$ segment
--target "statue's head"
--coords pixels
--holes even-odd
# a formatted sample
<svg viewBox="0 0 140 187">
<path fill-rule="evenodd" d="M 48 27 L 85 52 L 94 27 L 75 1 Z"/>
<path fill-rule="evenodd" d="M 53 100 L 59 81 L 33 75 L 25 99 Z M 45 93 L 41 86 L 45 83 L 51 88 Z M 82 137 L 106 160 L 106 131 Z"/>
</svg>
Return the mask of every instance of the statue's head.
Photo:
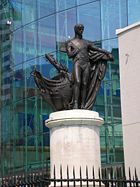
<svg viewBox="0 0 140 187">
<path fill-rule="evenodd" d="M 82 35 L 84 30 L 84 26 L 81 24 L 76 24 L 74 27 L 75 34 Z"/>
</svg>

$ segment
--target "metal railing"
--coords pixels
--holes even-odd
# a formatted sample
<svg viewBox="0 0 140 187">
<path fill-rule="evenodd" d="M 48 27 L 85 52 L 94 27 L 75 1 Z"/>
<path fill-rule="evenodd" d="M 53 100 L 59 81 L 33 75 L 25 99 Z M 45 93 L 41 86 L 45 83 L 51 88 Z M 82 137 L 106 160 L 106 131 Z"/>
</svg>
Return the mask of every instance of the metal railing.
<svg viewBox="0 0 140 187">
<path fill-rule="evenodd" d="M 88 169 L 86 166 L 85 175 L 84 177 L 82 177 L 82 172 L 83 172 L 80 167 L 79 170 L 79 177 L 76 176 L 75 172 L 75 168 L 73 167 L 72 175 L 70 177 L 69 172 L 69 168 L 68 166 L 66 172 L 65 176 L 67 177 L 63 177 L 62 167 L 60 167 L 60 173 L 59 178 L 56 178 L 56 170 L 54 166 L 53 177 L 49 177 L 49 172 L 47 169 L 39 171 L 35 171 L 31 173 L 24 175 L 24 173 L 19 175 L 9 176 L 2 178 L 0 186 L 1 187 L 47 187 L 51 184 L 52 187 L 61 186 L 61 187 L 65 186 L 69 187 L 70 186 L 76 187 L 77 186 L 83 187 L 81 186 L 91 187 L 91 186 L 95 187 L 97 186 L 99 187 L 103 186 L 108 187 L 136 187 L 140 186 L 140 181 L 138 178 L 136 170 L 135 171 L 134 176 L 131 176 L 130 168 L 129 171 L 129 175 L 127 180 L 123 169 L 122 168 L 118 168 L 114 169 L 113 168 L 107 169 L 103 169 L 98 171 L 98 177 L 95 177 L 94 167 L 92 171 L 92 176 L 88 174 Z"/>
</svg>

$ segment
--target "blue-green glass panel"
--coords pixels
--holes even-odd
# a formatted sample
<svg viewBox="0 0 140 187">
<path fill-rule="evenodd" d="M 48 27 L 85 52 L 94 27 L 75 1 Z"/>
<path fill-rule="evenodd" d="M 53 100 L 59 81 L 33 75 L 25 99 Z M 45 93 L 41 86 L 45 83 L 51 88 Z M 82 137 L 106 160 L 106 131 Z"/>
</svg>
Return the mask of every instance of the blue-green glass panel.
<svg viewBox="0 0 140 187">
<path fill-rule="evenodd" d="M 100 5 L 99 1 L 98 1 L 88 4 L 77 7 L 78 22 L 83 24 L 85 27 L 84 33 L 84 37 L 89 40 L 96 41 L 101 39 L 101 29 L 100 12 Z"/>
<path fill-rule="evenodd" d="M 30 24 L 24 27 L 23 30 L 23 42 L 24 40 L 23 47 L 23 57 L 24 61 L 26 61 L 36 57 L 37 55 L 37 24 L 35 23 L 31 23 L 33 24 Z"/>
<path fill-rule="evenodd" d="M 76 0 L 70 0 L 72 1 L 66 0 L 57 0 L 56 3 L 56 7 L 57 11 L 59 11 L 63 10 L 68 9 L 75 6 L 76 4 Z"/>
<path fill-rule="evenodd" d="M 34 78 L 32 75 L 32 71 L 37 70 L 39 70 L 39 68 L 37 64 L 37 60 L 35 59 L 28 61 L 23 64 L 24 76 L 24 80 L 25 84 L 24 88 L 25 96 L 26 100 L 28 98 L 30 98 L 32 102 L 30 103 L 34 103 L 34 107 L 29 107 L 30 109 L 32 108 L 32 110 L 35 106 L 35 98 L 37 94 L 37 89 L 38 89 L 35 83 Z M 26 102 L 27 106 L 26 112 L 28 111 L 28 102 Z"/>
<path fill-rule="evenodd" d="M 9 1 L 9 5 L 11 12 L 11 17 L 12 25 L 11 26 L 14 31 L 15 29 L 20 27 L 22 24 L 22 0 L 11 0 Z"/>
<path fill-rule="evenodd" d="M 3 108 L 1 110 L 1 116 L 2 116 L 1 120 L 1 124 L 5 124 L 1 126 L 1 147 L 3 151 L 2 150 L 0 160 L 1 164 L 1 171 L 3 175 L 6 175 L 10 170 L 11 172 L 10 168 L 12 168 L 14 166 L 13 161 L 14 156 L 13 153 L 14 138 L 13 125 L 13 113 L 12 109 L 10 105 L 6 105 L 8 106 L 3 106 Z"/>
<path fill-rule="evenodd" d="M 102 32 L 102 40 L 116 37 L 116 29 L 124 27 L 127 25 L 127 0 L 101 0 L 101 14 Z"/>
<path fill-rule="evenodd" d="M 12 92 L 11 88 L 12 82 L 13 69 L 12 65 L 11 50 L 7 49 L 9 50 L 7 50 L 0 55 L 2 55 L 1 58 L 1 73 L 2 71 L 1 78 L 1 101 L 3 106 L 7 105 L 11 102 L 12 96 Z"/>
<path fill-rule="evenodd" d="M 115 50 L 119 49 L 118 48 L 118 41 L 116 37 L 115 39 L 111 39 L 105 40 L 102 41 L 102 48 L 107 50 L 113 53 L 115 53 Z"/>
<path fill-rule="evenodd" d="M 98 0 L 77 0 L 77 4 L 80 5 L 88 3 L 95 1 L 100 1 Z"/>
<path fill-rule="evenodd" d="M 54 76 L 58 74 L 58 72 L 54 66 L 47 60 L 44 58 L 44 56 L 43 56 L 39 58 L 38 57 L 37 63 L 38 61 L 38 65 L 37 66 L 39 70 L 42 74 L 44 76 L 50 79 L 54 77 Z M 55 56 L 53 57 L 56 58 L 56 57 L 55 53 L 50 53 Z"/>
<path fill-rule="evenodd" d="M 38 14 L 38 18 L 44 17 L 49 15 L 55 13 L 56 9 L 55 0 L 50 0 L 52 1 L 48 0 L 38 0 L 37 3 Z"/>
<path fill-rule="evenodd" d="M 13 100 L 14 102 L 20 100 L 24 99 L 25 97 L 25 88 L 24 90 L 25 86 L 25 74 L 24 69 L 22 64 L 18 65 L 17 65 L 12 68 L 14 68 L 13 75 L 12 89 L 13 95 Z"/>
<path fill-rule="evenodd" d="M 33 21 L 37 19 L 37 7 L 36 0 L 32 1 L 34 0 L 23 0 L 22 3 L 22 24 L 24 25 Z"/>
<path fill-rule="evenodd" d="M 56 27 L 55 16 L 51 16 L 47 17 L 43 19 L 39 20 L 38 26 L 39 24 L 38 33 L 38 53 L 39 55 L 43 55 L 47 52 L 52 52 L 56 50 Z"/>
<path fill-rule="evenodd" d="M 74 37 L 74 26 L 76 23 L 76 8 L 74 8 L 60 13 L 58 14 L 57 15 L 57 42 L 63 42 L 73 37 Z"/>
<path fill-rule="evenodd" d="M 23 168 L 24 164 L 25 164 L 24 161 L 25 153 L 24 155 L 23 138 L 25 137 L 25 133 L 23 131 L 23 127 L 22 129 L 24 122 L 21 117 L 20 114 L 22 114 L 25 109 L 24 100 L 19 100 L 21 101 L 17 101 L 12 104 L 13 109 L 12 110 L 14 115 L 13 116 L 13 121 L 12 125 L 13 131 L 14 142 L 13 151 L 13 157 L 14 171 L 18 170 L 19 168 Z"/>
<path fill-rule="evenodd" d="M 5 125 L 1 127 L 2 135 L 1 139 L 2 137 L 2 143 L 4 144 L 8 144 L 8 142 L 10 139 L 11 131 L 10 126 L 11 116 L 9 115 L 10 113 L 10 106 L 4 106 L 1 111 L 1 115 L 3 116 L 2 120 L 2 124 L 6 124 Z"/>
<path fill-rule="evenodd" d="M 23 36 L 23 30 L 21 29 L 16 30 L 18 31 L 13 32 L 12 36 L 11 40 L 12 38 L 12 55 L 13 65 L 15 64 L 19 64 L 23 62 L 23 47 L 24 43 Z"/>
<path fill-rule="evenodd" d="M 138 0 L 128 0 L 128 25 L 136 22 L 140 21 L 140 1 Z"/>
</svg>

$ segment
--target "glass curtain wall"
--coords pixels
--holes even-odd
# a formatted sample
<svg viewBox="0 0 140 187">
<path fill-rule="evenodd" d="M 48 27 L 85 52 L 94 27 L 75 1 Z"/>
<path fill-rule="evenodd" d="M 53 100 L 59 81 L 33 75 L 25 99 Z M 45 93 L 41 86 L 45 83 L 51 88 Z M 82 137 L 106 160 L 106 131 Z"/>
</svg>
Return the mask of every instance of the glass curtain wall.
<svg viewBox="0 0 140 187">
<path fill-rule="evenodd" d="M 59 52 L 59 45 L 74 36 L 73 26 L 77 23 L 83 23 L 85 27 L 84 38 L 92 41 L 96 46 L 101 47 L 113 53 L 115 59 L 113 63 L 109 62 L 105 79 L 102 83 L 96 103 L 93 109 L 100 113 L 100 116 L 104 118 L 105 123 L 101 129 L 101 156 L 103 167 L 113 165 L 118 165 L 123 163 L 123 150 L 122 133 L 121 118 L 120 97 L 119 74 L 119 66 L 117 38 L 114 31 L 119 28 L 124 27 L 139 20 L 139 14 L 140 1 L 138 0 L 58 0 L 0 0 L 0 41 L 2 45 L 0 47 L 0 78 L 1 96 L 0 106 L 1 111 L 0 138 L 0 156 L 1 171 L 0 175 L 5 175 L 21 171 L 29 171 L 36 168 L 43 167 L 46 163 L 49 164 L 49 129 L 44 124 L 52 109 L 41 97 L 30 73 L 35 69 L 41 71 L 42 74 L 50 78 L 57 74 L 57 70 L 44 59 L 44 53 L 51 53 L 57 58 L 59 62 L 63 63 L 71 70 L 72 64 L 65 54 Z"/>
</svg>

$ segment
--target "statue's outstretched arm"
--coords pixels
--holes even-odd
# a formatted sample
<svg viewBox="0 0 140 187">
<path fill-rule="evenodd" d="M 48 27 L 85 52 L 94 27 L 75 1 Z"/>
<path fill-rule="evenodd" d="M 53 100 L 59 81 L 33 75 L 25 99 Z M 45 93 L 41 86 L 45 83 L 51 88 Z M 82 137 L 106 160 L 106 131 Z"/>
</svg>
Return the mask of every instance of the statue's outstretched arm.
<svg viewBox="0 0 140 187">
<path fill-rule="evenodd" d="M 89 49 L 103 53 L 106 53 L 104 54 L 109 55 L 111 53 L 109 51 L 96 47 L 92 45 L 89 45 Z"/>
<path fill-rule="evenodd" d="M 48 54 L 45 54 L 45 57 L 48 61 L 49 59 L 49 61 L 58 71 L 59 72 L 63 71 L 68 72 L 68 71 L 67 67 L 57 62 L 52 55 Z"/>
<path fill-rule="evenodd" d="M 108 58 L 109 56 L 109 60 L 111 61 L 115 60 L 114 59 L 112 55 L 111 52 L 108 51 L 94 46 L 93 45 L 89 45 L 89 49 L 95 51 L 102 53 L 104 53 Z"/>
</svg>

